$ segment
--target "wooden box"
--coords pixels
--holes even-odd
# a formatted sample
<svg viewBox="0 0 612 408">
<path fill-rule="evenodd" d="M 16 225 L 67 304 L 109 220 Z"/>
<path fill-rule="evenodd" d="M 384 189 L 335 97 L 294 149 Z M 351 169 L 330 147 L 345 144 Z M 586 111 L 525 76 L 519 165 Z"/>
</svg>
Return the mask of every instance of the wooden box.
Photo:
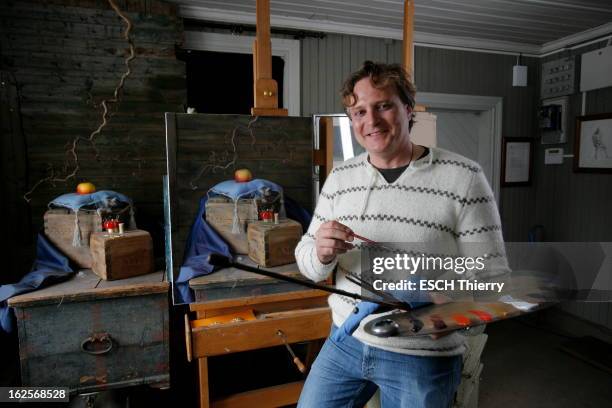
<svg viewBox="0 0 612 408">
<path fill-rule="evenodd" d="M 169 348 L 168 285 L 162 272 L 111 282 L 103 281 L 90 270 L 85 270 L 76 274 L 71 280 L 9 299 L 9 305 L 15 309 L 19 340 L 22 386 L 68 387 L 72 393 L 79 392 L 99 391 L 109 388 L 145 384 L 167 385 L 169 381 Z"/>
<path fill-rule="evenodd" d="M 206 204 L 206 220 L 221 237 L 227 242 L 234 253 L 239 254 L 248 254 L 247 228 L 249 223 L 258 220 L 258 213 L 256 200 L 250 199 L 242 199 L 238 200 L 238 216 L 240 233 L 233 233 L 232 229 L 234 217 L 234 204 L 231 200 L 221 197 L 213 197 L 208 200 Z"/>
<path fill-rule="evenodd" d="M 91 233 L 90 247 L 92 259 L 92 271 L 101 278 L 107 280 L 121 279 L 151 273 L 154 266 L 152 239 L 148 232 L 140 230 L 130 230 L 122 234 L 102 232 Z"/>
<path fill-rule="evenodd" d="M 73 246 L 73 240 L 75 225 L 75 215 L 71 210 L 65 209 L 50 209 L 44 215 L 44 228 L 45 234 L 50 241 L 72 261 L 81 268 L 92 268 L 92 260 L 89 248 L 90 235 L 94 232 L 102 231 L 102 220 L 98 213 L 94 211 L 79 211 L 78 215 L 82 241 L 82 246 L 77 247 Z"/>
<path fill-rule="evenodd" d="M 276 266 L 288 264 L 295 262 L 294 252 L 297 244 L 302 236 L 302 228 L 300 223 L 289 219 L 282 219 L 277 225 L 273 222 L 260 221 L 249 223 L 248 230 L 249 257 L 258 264 L 265 267 Z"/>
<path fill-rule="evenodd" d="M 47 237 L 55 246 L 73 262 L 78 266 L 82 268 L 92 268 L 92 262 L 91 254 L 89 248 L 91 233 L 102 231 L 102 219 L 99 213 L 93 210 L 82 210 L 78 212 L 79 226 L 81 234 L 81 240 L 82 246 L 73 246 L 73 239 L 75 228 L 75 214 L 71 210 L 63 208 L 55 208 L 47 211 L 44 215 L 44 230 Z M 124 209 L 119 212 L 107 212 L 107 213 L 119 218 L 119 221 L 125 223 L 126 227 L 129 223 L 129 209 Z"/>
</svg>

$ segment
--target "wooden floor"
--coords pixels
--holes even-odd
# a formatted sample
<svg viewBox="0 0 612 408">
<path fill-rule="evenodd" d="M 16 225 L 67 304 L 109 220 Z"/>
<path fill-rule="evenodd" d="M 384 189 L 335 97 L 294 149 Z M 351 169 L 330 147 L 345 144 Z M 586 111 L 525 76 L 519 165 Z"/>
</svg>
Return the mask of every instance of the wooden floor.
<svg viewBox="0 0 612 408">
<path fill-rule="evenodd" d="M 612 399 L 612 375 L 561 350 L 561 344 L 567 341 L 566 337 L 522 323 L 516 318 L 490 325 L 487 329 L 489 336 L 488 342 L 482 357 L 484 368 L 481 381 L 479 404 L 479 408 L 502 408 L 527 407 L 550 408 L 602 407 L 609 406 Z"/>
</svg>

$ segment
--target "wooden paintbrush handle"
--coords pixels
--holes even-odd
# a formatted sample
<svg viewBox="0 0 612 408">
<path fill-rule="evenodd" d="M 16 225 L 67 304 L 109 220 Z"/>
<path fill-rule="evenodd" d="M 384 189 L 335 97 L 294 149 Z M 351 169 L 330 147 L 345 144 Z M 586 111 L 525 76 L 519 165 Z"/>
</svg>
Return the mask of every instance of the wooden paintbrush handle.
<svg viewBox="0 0 612 408">
<path fill-rule="evenodd" d="M 377 242 L 364 237 L 353 232 L 352 236 L 353 235 L 356 238 L 361 240 L 367 243 L 373 244 L 377 244 Z"/>
</svg>

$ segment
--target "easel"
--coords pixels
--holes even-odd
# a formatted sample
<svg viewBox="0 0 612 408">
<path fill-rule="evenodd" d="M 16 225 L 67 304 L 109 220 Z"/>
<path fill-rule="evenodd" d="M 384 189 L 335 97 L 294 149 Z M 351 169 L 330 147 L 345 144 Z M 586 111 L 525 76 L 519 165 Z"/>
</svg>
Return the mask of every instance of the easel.
<svg viewBox="0 0 612 408">
<path fill-rule="evenodd" d="M 208 357 L 283 345 L 283 339 L 277 334 L 279 330 L 285 335 L 285 340 L 288 344 L 322 339 L 328 336 L 331 325 L 331 316 L 326 301 L 328 293 L 316 290 L 304 291 L 246 297 L 191 304 L 189 310 L 196 313 L 196 319 L 190 320 L 189 316 L 185 314 L 185 324 L 188 362 L 197 357 L 198 363 L 200 398 L 200 408 L 241 407 L 278 407 L 296 403 L 303 386 L 303 381 L 294 382 L 235 394 L 210 402 L 208 383 Z M 196 320 L 240 312 L 252 309 L 259 317 L 253 320 L 202 327 L 193 327 Z M 309 350 L 310 355 L 318 350 Z"/>
<path fill-rule="evenodd" d="M 226 354 L 323 339 L 328 336 L 331 325 L 331 316 L 327 301 L 328 293 L 317 290 L 301 290 L 257 296 L 244 296 L 191 304 L 190 311 L 193 316 L 185 315 L 185 333 L 188 362 L 197 359 L 198 363 L 200 408 L 216 407 L 277 407 L 294 404 L 298 401 L 303 385 L 303 380 L 235 394 L 211 401 L 209 390 L 208 358 Z M 288 116 L 287 109 L 278 108 L 278 86 L 271 73 L 272 60 L 271 53 L 269 0 L 256 0 L 257 35 L 253 45 L 254 71 L 254 105 L 251 110 L 252 116 Z M 253 313 L 257 318 L 253 320 L 236 321 L 200 327 L 198 320 L 241 313 Z M 320 342 L 310 342 L 306 364 L 311 363 L 319 348 Z M 225 270 L 219 270 L 215 275 L 223 275 Z"/>
<path fill-rule="evenodd" d="M 414 17 L 415 9 L 414 0 L 405 0 L 404 5 L 403 39 L 403 48 L 402 65 L 407 72 L 414 84 L 414 48 L 413 39 Z M 414 112 L 426 112 L 426 107 L 422 105 L 415 105 Z"/>
<path fill-rule="evenodd" d="M 270 31 L 270 11 L 269 0 L 256 0 L 256 39 L 253 44 L 254 91 L 254 105 L 251 109 L 252 116 L 288 116 L 288 109 L 278 108 L 278 88 L 277 83 L 272 77 L 272 61 Z"/>
<path fill-rule="evenodd" d="M 404 7 L 403 38 L 403 47 L 402 66 L 407 72 L 414 84 L 414 43 L 413 45 L 414 17 L 415 9 L 414 0 L 404 0 Z M 417 125 L 411 130 L 411 141 L 416 144 L 431 147 L 436 146 L 437 142 L 435 126 L 435 115 L 426 112 L 426 106 L 416 104 L 413 110 L 414 114 L 418 115 Z"/>
</svg>

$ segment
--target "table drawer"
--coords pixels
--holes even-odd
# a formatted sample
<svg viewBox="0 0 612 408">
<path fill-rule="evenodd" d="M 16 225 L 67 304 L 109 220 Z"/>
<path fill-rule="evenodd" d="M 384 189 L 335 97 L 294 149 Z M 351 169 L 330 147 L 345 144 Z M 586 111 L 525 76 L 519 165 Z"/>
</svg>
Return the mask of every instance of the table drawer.
<svg viewBox="0 0 612 408">
<path fill-rule="evenodd" d="M 188 328 L 187 338 L 188 352 L 194 358 L 226 354 L 282 345 L 282 339 L 276 334 L 279 330 L 283 332 L 288 343 L 300 342 L 324 338 L 328 335 L 331 325 L 331 316 L 329 307 L 319 307 L 310 309 L 296 310 L 288 312 L 268 313 L 255 320 L 204 327 Z M 188 319 L 185 324 L 190 325 Z"/>
<path fill-rule="evenodd" d="M 165 382 L 169 379 L 168 356 L 168 301 L 166 293 L 44 305 L 34 305 L 30 307 L 16 307 L 19 334 L 22 381 L 24 386 L 58 386 L 69 387 L 71 391 L 82 391 L 134 384 Z"/>
</svg>

